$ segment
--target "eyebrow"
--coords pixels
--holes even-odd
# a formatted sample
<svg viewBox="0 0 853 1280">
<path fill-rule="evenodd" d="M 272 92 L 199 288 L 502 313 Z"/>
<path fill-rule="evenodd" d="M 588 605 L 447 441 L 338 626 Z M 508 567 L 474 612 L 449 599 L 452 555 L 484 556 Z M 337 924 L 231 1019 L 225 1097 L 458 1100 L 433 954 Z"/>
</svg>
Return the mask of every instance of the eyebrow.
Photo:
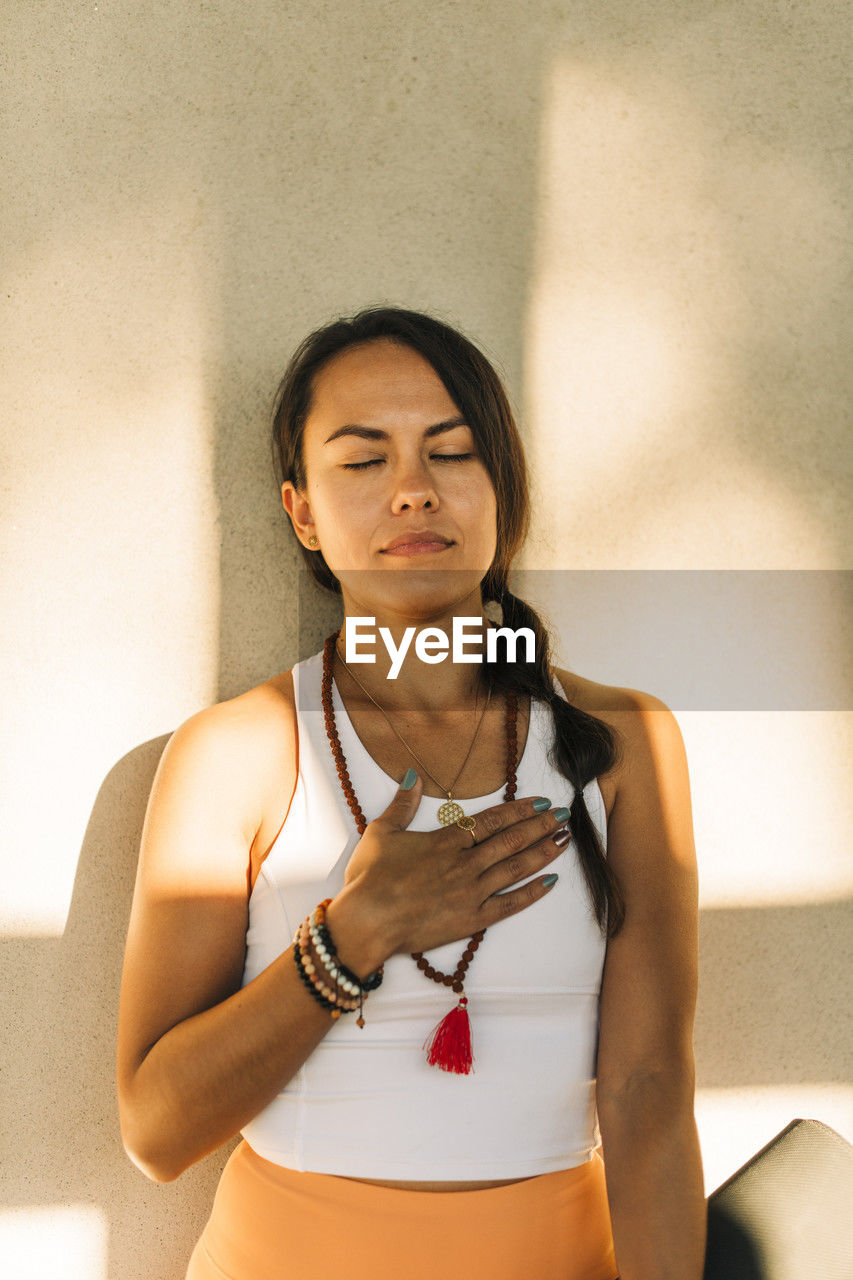
<svg viewBox="0 0 853 1280">
<path fill-rule="evenodd" d="M 371 428 L 357 424 L 345 424 L 334 431 L 323 443 L 327 444 L 343 436 L 351 435 L 370 440 L 387 440 L 391 438 L 389 433 L 381 429 Z M 424 437 L 430 438 L 459 426 L 467 425 L 465 418 L 460 415 L 428 426 L 424 431 Z"/>
</svg>

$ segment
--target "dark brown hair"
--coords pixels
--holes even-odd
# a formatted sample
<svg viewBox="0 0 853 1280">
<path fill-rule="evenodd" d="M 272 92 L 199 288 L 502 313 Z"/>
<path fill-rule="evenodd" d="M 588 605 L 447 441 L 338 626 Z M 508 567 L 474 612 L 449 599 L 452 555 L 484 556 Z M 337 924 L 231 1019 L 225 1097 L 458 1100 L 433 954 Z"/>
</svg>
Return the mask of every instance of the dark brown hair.
<svg viewBox="0 0 853 1280">
<path fill-rule="evenodd" d="M 275 397 L 272 439 L 274 465 L 280 486 L 287 479 L 301 492 L 307 485 L 302 443 L 305 423 L 311 408 L 315 374 L 335 355 L 350 347 L 384 338 L 413 348 L 430 363 L 472 431 L 497 496 L 497 535 L 495 557 L 481 584 L 483 604 L 496 600 L 502 607 L 504 626 L 513 630 L 528 626 L 535 635 L 535 662 L 508 661 L 506 651 L 493 662 L 483 661 L 477 668 L 485 689 L 543 700 L 551 707 L 556 732 L 548 759 L 575 787 L 569 820 L 598 925 L 612 938 L 622 926 L 626 909 L 617 878 L 610 867 L 584 799 L 583 788 L 594 778 L 609 770 L 619 757 L 615 731 L 603 721 L 573 706 L 554 689 L 550 658 L 550 635 L 536 611 L 508 589 L 509 569 L 527 534 L 531 517 L 527 468 L 521 439 L 501 378 L 480 350 L 461 333 L 436 317 L 396 307 L 380 306 L 365 308 L 351 318 L 339 318 L 309 334 L 293 354 Z M 340 585 L 319 551 L 311 551 L 298 543 L 307 568 L 321 586 L 340 596 Z"/>
</svg>

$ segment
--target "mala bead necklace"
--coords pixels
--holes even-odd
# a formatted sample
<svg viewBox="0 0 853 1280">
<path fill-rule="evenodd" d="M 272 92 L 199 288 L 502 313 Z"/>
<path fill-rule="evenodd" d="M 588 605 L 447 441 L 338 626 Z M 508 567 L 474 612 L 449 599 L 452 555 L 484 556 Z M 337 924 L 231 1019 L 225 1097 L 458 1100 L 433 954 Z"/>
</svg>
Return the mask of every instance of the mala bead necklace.
<svg viewBox="0 0 853 1280">
<path fill-rule="evenodd" d="M 455 971 L 447 975 L 429 964 L 422 952 L 410 953 L 426 978 L 451 988 L 459 997 L 458 1002 L 431 1032 L 424 1043 L 428 1063 L 449 1072 L 468 1075 L 473 1067 L 470 1025 L 464 988 L 464 976 L 487 932 L 484 928 L 475 932 L 463 952 Z M 322 695 L 326 729 L 342 787 L 360 836 L 365 832 L 367 821 L 356 797 L 336 728 L 332 696 L 332 664 L 340 629 L 327 637 L 324 645 Z M 504 800 L 509 801 L 515 797 L 517 785 L 517 696 L 511 691 L 507 700 L 506 734 L 507 738 L 507 777 Z M 475 820 L 460 813 L 459 817 L 446 815 L 441 824 L 448 825 L 455 822 L 464 829 L 473 830 Z M 448 792 L 448 803 L 461 809 Z M 401 737 L 403 743 L 414 757 L 419 759 Z M 384 965 L 377 972 L 381 979 Z"/>
</svg>

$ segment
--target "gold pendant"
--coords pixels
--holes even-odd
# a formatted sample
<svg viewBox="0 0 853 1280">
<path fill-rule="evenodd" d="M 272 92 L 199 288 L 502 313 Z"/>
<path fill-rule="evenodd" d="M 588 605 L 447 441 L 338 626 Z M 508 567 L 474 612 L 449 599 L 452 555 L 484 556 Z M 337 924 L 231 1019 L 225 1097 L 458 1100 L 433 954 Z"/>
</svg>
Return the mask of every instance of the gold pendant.
<svg viewBox="0 0 853 1280">
<path fill-rule="evenodd" d="M 448 794 L 448 800 L 439 807 L 438 814 L 438 819 L 441 824 L 447 826 L 454 824 L 459 819 L 465 817 L 464 811 L 459 804 L 452 800 L 451 796 Z"/>
</svg>

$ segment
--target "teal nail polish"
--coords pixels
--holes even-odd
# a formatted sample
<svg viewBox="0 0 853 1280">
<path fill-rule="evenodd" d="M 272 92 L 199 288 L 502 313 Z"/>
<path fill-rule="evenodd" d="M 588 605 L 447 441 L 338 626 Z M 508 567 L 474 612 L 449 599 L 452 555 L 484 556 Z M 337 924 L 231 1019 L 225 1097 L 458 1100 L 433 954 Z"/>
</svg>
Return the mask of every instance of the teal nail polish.
<svg viewBox="0 0 853 1280">
<path fill-rule="evenodd" d="M 557 874 L 553 873 L 545 877 L 542 882 L 545 887 L 549 888 L 555 884 L 559 878 Z"/>
<path fill-rule="evenodd" d="M 412 788 L 418 776 L 416 772 L 413 768 L 409 767 L 406 772 L 400 784 L 401 789 L 407 790 Z"/>
<path fill-rule="evenodd" d="M 544 797 L 540 797 L 533 801 L 533 807 L 536 812 L 541 812 L 545 811 L 551 807 L 550 799 Z"/>
<path fill-rule="evenodd" d="M 554 817 L 558 824 L 560 825 L 566 822 L 569 817 L 569 810 L 564 807 L 561 807 L 554 811 Z"/>
</svg>

